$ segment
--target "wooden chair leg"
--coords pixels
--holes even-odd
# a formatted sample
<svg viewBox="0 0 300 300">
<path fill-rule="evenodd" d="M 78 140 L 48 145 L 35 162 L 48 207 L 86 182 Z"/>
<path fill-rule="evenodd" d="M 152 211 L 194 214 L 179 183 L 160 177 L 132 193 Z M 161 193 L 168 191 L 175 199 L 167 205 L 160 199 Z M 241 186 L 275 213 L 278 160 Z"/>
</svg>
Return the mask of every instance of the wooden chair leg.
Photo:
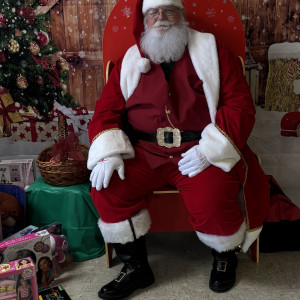
<svg viewBox="0 0 300 300">
<path fill-rule="evenodd" d="M 113 245 L 109 243 L 105 243 L 106 257 L 107 263 L 107 267 L 110 268 L 112 264 L 112 259 L 113 249 Z"/>
<path fill-rule="evenodd" d="M 251 258 L 252 258 L 254 262 L 258 263 L 259 261 L 259 235 L 255 242 L 253 242 L 253 243 L 250 247 L 250 252 Z"/>
</svg>

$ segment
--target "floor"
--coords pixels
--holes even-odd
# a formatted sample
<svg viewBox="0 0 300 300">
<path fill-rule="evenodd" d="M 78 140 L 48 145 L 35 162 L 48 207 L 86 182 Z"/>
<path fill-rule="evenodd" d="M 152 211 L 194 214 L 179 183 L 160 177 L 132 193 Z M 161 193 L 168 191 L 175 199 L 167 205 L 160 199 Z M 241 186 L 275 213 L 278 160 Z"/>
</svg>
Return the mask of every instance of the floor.
<svg viewBox="0 0 300 300">
<path fill-rule="evenodd" d="M 270 300 L 279 299 L 283 300 L 290 299 L 300 299 L 300 251 L 290 252 L 260 253 L 260 262 L 256 265 L 248 254 L 239 254 L 239 264 L 237 272 L 237 281 L 235 287 L 227 293 L 219 294 L 210 291 L 208 284 L 212 261 L 212 257 L 208 248 L 199 242 L 194 232 L 181 232 L 179 233 L 150 233 L 147 237 L 149 260 L 157 281 L 147 289 L 137 291 L 125 299 L 146 300 L 175 300 L 228 299 L 233 300 L 237 299 Z M 97 293 L 100 287 L 117 276 L 122 266 L 119 260 L 115 257 L 112 268 L 106 268 L 106 256 L 82 262 L 74 262 L 67 266 L 56 280 L 57 283 L 62 284 L 70 296 L 72 300 L 94 300 L 99 299 Z"/>
</svg>

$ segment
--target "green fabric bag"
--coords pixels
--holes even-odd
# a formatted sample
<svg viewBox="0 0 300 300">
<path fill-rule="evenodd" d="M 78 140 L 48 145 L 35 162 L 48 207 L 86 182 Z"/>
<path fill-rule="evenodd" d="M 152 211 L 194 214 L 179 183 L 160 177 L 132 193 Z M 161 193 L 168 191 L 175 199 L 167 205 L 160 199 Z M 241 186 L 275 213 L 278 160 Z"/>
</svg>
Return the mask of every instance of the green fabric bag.
<svg viewBox="0 0 300 300">
<path fill-rule="evenodd" d="M 82 261 L 99 257 L 105 253 L 105 244 L 102 237 L 97 223 L 99 218 L 99 214 L 93 204 L 90 194 L 90 182 L 81 184 L 63 187 L 54 186 L 46 184 L 40 176 L 26 191 L 26 205 L 25 209 L 26 217 L 26 225 L 33 225 L 38 227 L 50 224 L 54 222 L 59 222 L 62 224 L 63 232 L 68 242 L 74 261 Z"/>
</svg>

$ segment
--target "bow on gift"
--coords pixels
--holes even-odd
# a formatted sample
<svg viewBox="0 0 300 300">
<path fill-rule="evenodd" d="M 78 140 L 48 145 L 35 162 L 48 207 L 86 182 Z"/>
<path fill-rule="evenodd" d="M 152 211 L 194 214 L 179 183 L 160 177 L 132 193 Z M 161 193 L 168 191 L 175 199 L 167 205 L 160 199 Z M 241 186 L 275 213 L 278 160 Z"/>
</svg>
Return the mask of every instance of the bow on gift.
<svg viewBox="0 0 300 300">
<path fill-rule="evenodd" d="M 6 22 L 6 18 L 3 17 L 1 13 L 0 14 L 0 22 L 3 27 L 6 28 L 6 24 L 4 23 Z"/>
<path fill-rule="evenodd" d="M 78 136 L 81 134 L 72 132 L 64 139 L 60 140 L 56 143 L 52 145 L 52 152 L 53 156 L 50 161 L 58 162 L 62 162 L 66 160 L 82 161 L 86 159 L 85 158 L 82 152 L 78 146 L 79 144 L 79 140 Z"/>
<path fill-rule="evenodd" d="M 14 102 L 6 107 L 5 106 L 3 102 L 0 97 L 0 103 L 2 107 L 2 109 L 0 106 L 0 115 L 4 116 L 3 117 L 3 132 L 6 132 L 7 128 L 6 129 L 7 120 L 10 123 L 14 122 L 13 121 L 9 115 L 9 113 L 13 113 L 18 111 L 19 109 L 20 108 L 16 106 Z"/>
</svg>

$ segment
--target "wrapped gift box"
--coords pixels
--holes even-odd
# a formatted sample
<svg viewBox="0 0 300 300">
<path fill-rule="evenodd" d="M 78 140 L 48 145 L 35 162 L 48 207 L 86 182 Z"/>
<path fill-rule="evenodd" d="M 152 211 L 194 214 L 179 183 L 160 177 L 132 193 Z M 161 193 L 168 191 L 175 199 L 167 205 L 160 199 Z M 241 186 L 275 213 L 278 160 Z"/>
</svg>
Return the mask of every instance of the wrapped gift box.
<svg viewBox="0 0 300 300">
<path fill-rule="evenodd" d="M 88 131 L 88 125 L 91 119 L 91 117 L 86 107 L 80 107 L 68 108 L 59 104 L 59 103 L 55 102 L 54 107 L 52 111 L 49 116 L 49 119 L 53 121 L 58 121 L 58 117 L 64 115 L 66 118 L 68 126 L 68 130 L 69 132 L 73 132 Z"/>
<path fill-rule="evenodd" d="M 27 141 L 38 142 L 53 141 L 58 139 L 58 123 L 53 121 L 45 122 L 25 122 L 18 123 L 11 123 L 11 134 L 13 141 Z"/>
<path fill-rule="evenodd" d="M 16 105 L 11 96 L 6 89 L 0 87 L 0 137 L 7 136 L 11 135 L 10 134 L 10 124 L 14 122 L 22 122 L 23 120 L 19 112 L 17 111 L 21 108 L 20 107 Z"/>
</svg>

